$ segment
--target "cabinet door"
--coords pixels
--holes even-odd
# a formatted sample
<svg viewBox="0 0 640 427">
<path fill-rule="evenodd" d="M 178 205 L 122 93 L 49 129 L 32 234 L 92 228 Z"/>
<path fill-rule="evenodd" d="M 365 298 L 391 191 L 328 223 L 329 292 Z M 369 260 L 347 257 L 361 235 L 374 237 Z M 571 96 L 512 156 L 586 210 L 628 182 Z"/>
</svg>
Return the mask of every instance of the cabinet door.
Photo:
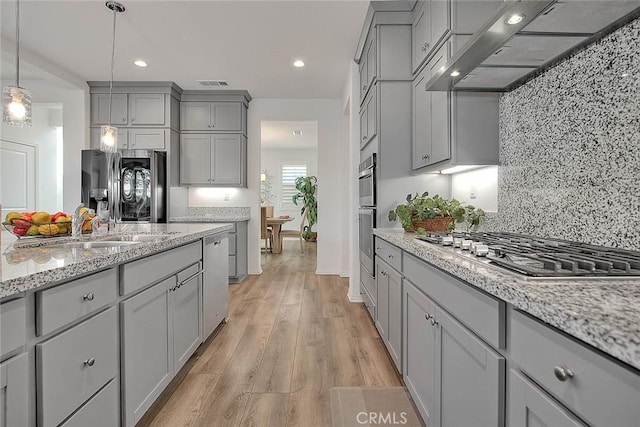
<svg viewBox="0 0 640 427">
<path fill-rule="evenodd" d="M 430 34 L 430 42 L 431 46 L 436 46 L 441 39 L 447 34 L 450 29 L 450 12 L 451 0 L 430 0 L 429 20 L 430 22 L 429 28 Z"/>
<path fill-rule="evenodd" d="M 364 147 L 368 141 L 367 132 L 368 131 L 367 126 L 367 108 L 366 103 L 365 103 L 362 108 L 360 114 L 360 131 L 361 137 L 360 148 Z"/>
<path fill-rule="evenodd" d="M 375 324 L 378 331 L 382 339 L 386 343 L 388 340 L 388 336 L 387 332 L 388 328 L 388 314 L 389 308 L 388 304 L 389 302 L 388 298 L 389 286 L 388 270 L 390 269 L 386 264 L 378 259 L 376 259 L 376 270 L 377 292 L 377 318 Z"/>
<path fill-rule="evenodd" d="M 431 144 L 431 156 L 427 164 L 432 164 L 447 160 L 451 158 L 450 123 L 450 92 L 430 92 L 430 116 Z M 449 45 L 445 44 L 429 63 L 430 75 L 432 75 L 445 64 L 449 57 L 448 53 Z"/>
<path fill-rule="evenodd" d="M 173 344 L 174 372 L 179 371 L 189 358 L 195 351 L 202 341 L 200 311 L 201 313 L 201 272 L 187 279 L 170 292 L 173 308 Z"/>
<path fill-rule="evenodd" d="M 211 183 L 211 136 L 204 134 L 186 134 L 181 135 L 180 146 L 180 179 L 181 185 L 198 184 L 203 184 L 207 185 Z"/>
<path fill-rule="evenodd" d="M 367 102 L 366 110 L 367 112 L 367 139 L 370 140 L 376 136 L 377 132 L 377 99 L 376 86 L 374 85 L 371 89 L 369 95 L 369 99 Z"/>
<path fill-rule="evenodd" d="M 402 344 L 402 276 L 393 269 L 387 269 L 388 287 L 388 308 L 387 347 L 392 358 L 399 372 L 402 372 L 401 358 Z"/>
<path fill-rule="evenodd" d="M 365 52 L 363 52 L 359 69 L 360 77 L 360 104 L 363 104 L 365 99 L 368 86 L 367 75 L 367 65 Z"/>
<path fill-rule="evenodd" d="M 8 360 L 0 364 L 0 427 L 23 426 L 27 426 L 29 418 L 28 373 L 28 355 L 24 353 Z"/>
<path fill-rule="evenodd" d="M 412 26 L 412 35 L 413 71 L 415 72 L 425 60 L 430 49 L 429 43 L 430 39 L 429 22 L 429 1 L 419 1 L 415 7 L 419 10 L 415 17 Z"/>
<path fill-rule="evenodd" d="M 180 115 L 181 129 L 183 131 L 207 131 L 211 130 L 211 102 L 182 102 Z"/>
<path fill-rule="evenodd" d="M 371 28 L 370 36 L 370 42 L 367 51 L 367 86 L 373 86 L 373 82 L 377 74 L 377 46 L 376 27 Z M 374 88 L 372 87 L 369 89 L 374 90 Z"/>
<path fill-rule="evenodd" d="M 175 286 L 175 276 L 164 281 L 121 303 L 122 328 L 121 333 L 122 347 L 121 371 L 125 425 L 132 426 L 136 424 L 170 381 L 173 374 L 172 320 L 170 316 L 169 288 Z"/>
<path fill-rule="evenodd" d="M 231 102 L 215 102 L 211 104 L 211 130 L 218 131 L 241 131 L 241 103 Z"/>
<path fill-rule="evenodd" d="M 404 334 L 403 349 L 403 374 L 405 383 L 425 423 L 430 426 L 434 425 L 434 416 L 436 408 L 436 329 L 430 323 L 431 316 L 435 315 L 435 308 L 431 301 L 410 282 L 405 279 L 404 284 L 404 305 L 403 330 Z"/>
<path fill-rule="evenodd" d="M 504 403 L 505 359 L 440 308 L 437 308 L 434 328 L 438 331 L 436 347 L 438 351 L 436 366 L 440 373 L 439 389 L 440 399 L 440 409 L 437 413 L 437 420 L 435 424 L 444 427 L 455 427 L 468 425 L 491 426 L 504 426 Z"/>
<path fill-rule="evenodd" d="M 204 253 L 203 260 L 205 270 L 203 284 L 203 323 L 204 327 L 203 334 L 203 340 L 206 340 L 209 336 L 227 315 L 228 308 L 228 304 L 229 248 L 229 238 L 219 236 L 206 237 L 204 244 Z"/>
<path fill-rule="evenodd" d="M 128 149 L 128 129 L 123 127 L 119 127 L 117 133 L 117 145 L 118 149 Z M 100 149 L 100 128 L 94 128 L 96 127 L 90 129 L 90 149 Z"/>
<path fill-rule="evenodd" d="M 139 125 L 165 125 L 165 94 L 129 94 L 129 101 L 130 123 L 132 126 Z"/>
<path fill-rule="evenodd" d="M 511 369 L 509 381 L 509 426 L 535 427 L 542 426 L 565 427 L 585 427 L 586 425 L 579 420 L 520 373 Z"/>
<path fill-rule="evenodd" d="M 103 125 L 109 123 L 109 94 L 91 94 L 91 125 Z M 119 126 L 128 124 L 128 115 L 127 94 L 112 94 L 111 119 L 111 123 L 115 126 Z"/>
<path fill-rule="evenodd" d="M 165 129 L 129 129 L 128 148 L 131 149 L 164 150 L 165 148 Z"/>
<path fill-rule="evenodd" d="M 426 66 L 414 81 L 413 90 L 412 129 L 413 133 L 412 148 L 412 167 L 414 170 L 420 168 L 429 164 L 431 156 L 431 131 L 430 127 L 431 115 L 431 92 L 425 91 L 425 86 L 428 79 L 429 70 Z"/>
<path fill-rule="evenodd" d="M 211 163 L 213 167 L 211 179 L 211 183 L 217 185 L 243 185 L 243 175 L 246 161 L 243 138 L 239 135 L 212 135 L 212 155 Z"/>
</svg>

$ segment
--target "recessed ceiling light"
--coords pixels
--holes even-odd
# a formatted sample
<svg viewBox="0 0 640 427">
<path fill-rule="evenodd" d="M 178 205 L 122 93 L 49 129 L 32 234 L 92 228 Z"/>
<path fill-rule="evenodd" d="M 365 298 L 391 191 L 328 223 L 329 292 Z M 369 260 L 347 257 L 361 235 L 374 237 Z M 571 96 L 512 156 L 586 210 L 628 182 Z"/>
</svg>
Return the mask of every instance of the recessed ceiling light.
<svg viewBox="0 0 640 427">
<path fill-rule="evenodd" d="M 298 68 L 304 67 L 305 63 L 301 60 L 297 60 L 293 62 L 293 65 Z"/>
<path fill-rule="evenodd" d="M 292 133 L 295 136 L 302 136 L 303 134 L 303 130 L 293 130 Z"/>
<path fill-rule="evenodd" d="M 456 70 L 452 71 L 454 72 L 451 72 L 450 76 L 452 77 L 456 77 L 460 75 L 460 72 Z"/>
<path fill-rule="evenodd" d="M 141 68 L 147 67 L 147 63 L 143 60 L 137 60 L 133 62 L 135 63 L 134 64 L 139 67 L 143 67 Z"/>
<path fill-rule="evenodd" d="M 509 25 L 514 25 L 518 24 L 523 21 L 524 17 L 524 15 L 516 14 L 512 14 L 506 21 L 506 23 Z"/>
</svg>

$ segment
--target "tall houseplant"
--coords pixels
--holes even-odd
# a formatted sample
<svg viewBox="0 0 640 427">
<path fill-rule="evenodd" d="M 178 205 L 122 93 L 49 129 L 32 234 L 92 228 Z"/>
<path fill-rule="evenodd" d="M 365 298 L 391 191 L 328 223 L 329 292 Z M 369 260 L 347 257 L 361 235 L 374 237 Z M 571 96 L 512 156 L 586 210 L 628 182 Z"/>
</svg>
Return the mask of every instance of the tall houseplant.
<svg viewBox="0 0 640 427">
<path fill-rule="evenodd" d="M 317 221 L 317 201 L 315 196 L 317 189 L 317 178 L 314 176 L 309 176 L 305 177 L 298 177 L 295 181 L 295 186 L 298 191 L 292 198 L 293 203 L 297 205 L 300 199 L 302 204 L 301 211 L 301 215 L 304 214 L 305 209 L 309 208 L 306 220 L 308 225 L 304 227 L 304 230 L 302 236 L 305 240 L 311 240 L 313 236 L 312 227 Z"/>
</svg>

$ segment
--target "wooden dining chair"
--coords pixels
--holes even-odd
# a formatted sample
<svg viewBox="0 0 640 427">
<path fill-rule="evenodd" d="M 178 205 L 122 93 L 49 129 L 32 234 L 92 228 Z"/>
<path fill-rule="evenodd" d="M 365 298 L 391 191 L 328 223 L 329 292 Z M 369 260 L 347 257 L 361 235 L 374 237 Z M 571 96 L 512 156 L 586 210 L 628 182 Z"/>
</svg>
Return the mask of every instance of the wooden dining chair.
<svg viewBox="0 0 640 427">
<path fill-rule="evenodd" d="M 261 207 L 261 239 L 265 240 L 265 249 L 264 247 L 265 252 L 271 251 L 273 247 L 273 237 L 272 230 L 267 227 L 267 212 L 266 207 Z"/>
<path fill-rule="evenodd" d="M 280 238 L 287 237 L 295 237 L 299 238 L 301 252 L 305 253 L 304 252 L 303 241 L 302 233 L 303 235 L 304 226 L 307 215 L 308 215 L 309 207 L 307 207 L 303 212 L 301 219 L 300 226 L 299 230 L 288 230 L 284 229 L 280 231 Z"/>
</svg>

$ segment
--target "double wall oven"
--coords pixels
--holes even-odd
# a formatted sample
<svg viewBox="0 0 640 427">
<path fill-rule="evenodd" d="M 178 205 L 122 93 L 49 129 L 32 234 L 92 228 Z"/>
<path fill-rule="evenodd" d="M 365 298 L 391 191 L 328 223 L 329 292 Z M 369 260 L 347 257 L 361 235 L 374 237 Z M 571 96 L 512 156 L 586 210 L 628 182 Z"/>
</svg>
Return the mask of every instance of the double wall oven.
<svg viewBox="0 0 640 427">
<path fill-rule="evenodd" d="M 373 277 L 375 275 L 374 260 L 375 255 L 374 250 L 374 245 L 373 228 L 375 227 L 376 217 L 376 154 L 374 153 L 359 165 L 359 249 L 361 266 Z"/>
</svg>

